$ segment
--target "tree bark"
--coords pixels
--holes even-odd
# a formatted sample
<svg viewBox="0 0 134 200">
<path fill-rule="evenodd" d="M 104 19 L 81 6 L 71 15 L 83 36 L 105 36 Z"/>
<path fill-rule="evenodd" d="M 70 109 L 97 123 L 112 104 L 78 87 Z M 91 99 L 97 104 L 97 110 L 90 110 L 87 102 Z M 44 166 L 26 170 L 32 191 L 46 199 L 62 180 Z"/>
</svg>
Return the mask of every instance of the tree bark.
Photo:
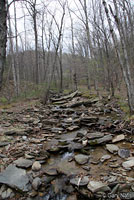
<svg viewBox="0 0 134 200">
<path fill-rule="evenodd" d="M 0 0 L 0 91 L 2 87 L 3 78 L 3 74 L 6 61 L 6 50 L 7 34 L 7 21 L 6 23 L 7 15 L 7 9 L 6 0 Z"/>
<path fill-rule="evenodd" d="M 113 41 L 117 55 L 121 68 L 123 75 L 127 90 L 128 100 L 129 107 L 130 109 L 130 113 L 133 114 L 134 112 L 134 86 L 133 81 L 131 76 L 130 65 L 128 60 L 128 56 L 126 48 L 126 46 L 123 34 L 123 29 L 121 29 L 120 22 L 118 16 L 118 11 L 116 5 L 116 1 L 113 1 L 115 6 L 116 14 L 114 17 L 114 18 L 116 17 L 115 21 L 118 29 L 121 42 L 121 44 L 124 60 L 122 60 L 118 45 L 116 36 L 113 30 L 112 23 L 111 25 L 111 20 L 109 15 L 109 11 L 107 7 L 107 5 L 105 1 L 103 1 L 103 3 L 109 26 Z"/>
</svg>

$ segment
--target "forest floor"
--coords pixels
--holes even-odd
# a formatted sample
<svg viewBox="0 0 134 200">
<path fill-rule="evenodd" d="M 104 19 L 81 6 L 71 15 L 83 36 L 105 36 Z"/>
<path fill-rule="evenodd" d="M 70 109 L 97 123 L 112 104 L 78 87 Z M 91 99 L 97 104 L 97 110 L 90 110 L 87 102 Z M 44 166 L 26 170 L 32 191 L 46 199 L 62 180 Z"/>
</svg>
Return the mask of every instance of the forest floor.
<svg viewBox="0 0 134 200">
<path fill-rule="evenodd" d="M 70 95 L 61 97 L 57 96 L 51 97 L 50 103 L 44 106 L 39 100 L 28 101 L 28 102 L 14 104 L 12 107 L 0 108 L 0 195 L 0 199 L 21 200 L 66 200 L 99 199 L 134 199 L 134 176 L 133 172 L 134 166 L 134 144 L 133 140 L 134 126 L 134 120 L 128 121 L 124 121 L 124 114 L 119 105 L 117 99 L 111 98 L 105 96 L 101 98 L 95 97 L 88 98 L 84 97 L 77 92 Z"/>
</svg>

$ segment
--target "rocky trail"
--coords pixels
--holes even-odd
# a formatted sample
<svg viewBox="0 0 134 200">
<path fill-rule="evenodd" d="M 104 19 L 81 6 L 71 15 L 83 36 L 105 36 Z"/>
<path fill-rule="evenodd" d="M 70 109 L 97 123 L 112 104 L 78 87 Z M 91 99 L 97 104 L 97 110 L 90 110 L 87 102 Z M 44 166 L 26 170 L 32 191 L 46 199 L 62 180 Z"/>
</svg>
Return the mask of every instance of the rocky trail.
<svg viewBox="0 0 134 200">
<path fill-rule="evenodd" d="M 100 98 L 85 98 L 77 91 L 69 95 L 60 97 L 58 96 L 51 97 L 50 103 L 45 106 L 36 100 L 33 105 L 19 106 L 8 109 L 1 109 L 0 112 L 0 199 L 21 200 L 66 200 L 99 199 L 134 199 L 134 156 L 133 123 L 131 126 L 122 120 L 122 113 L 115 99 L 111 99 L 107 97 Z"/>
</svg>

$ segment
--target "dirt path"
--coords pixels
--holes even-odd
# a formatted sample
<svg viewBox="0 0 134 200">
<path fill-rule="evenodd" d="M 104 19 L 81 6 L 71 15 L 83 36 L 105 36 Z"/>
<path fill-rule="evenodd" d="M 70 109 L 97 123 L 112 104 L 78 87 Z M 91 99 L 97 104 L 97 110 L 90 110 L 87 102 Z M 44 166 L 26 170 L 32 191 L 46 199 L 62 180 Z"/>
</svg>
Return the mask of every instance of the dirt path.
<svg viewBox="0 0 134 200">
<path fill-rule="evenodd" d="M 115 99 L 109 100 L 106 96 L 102 99 L 96 98 L 87 99 L 77 94 L 67 97 L 53 98 L 51 104 L 44 106 L 36 100 L 32 102 L 22 104 L 18 104 L 12 108 L 0 110 L 1 117 L 0 118 L 0 167 L 1 171 L 0 176 L 0 185 L 1 183 L 0 193 L 1 199 L 7 199 L 14 200 L 18 199 L 35 200 L 58 200 L 103 199 L 132 199 L 134 195 L 134 180 L 133 176 L 134 158 L 134 146 L 132 132 L 133 128 L 128 126 L 122 119 L 122 113 Z"/>
</svg>

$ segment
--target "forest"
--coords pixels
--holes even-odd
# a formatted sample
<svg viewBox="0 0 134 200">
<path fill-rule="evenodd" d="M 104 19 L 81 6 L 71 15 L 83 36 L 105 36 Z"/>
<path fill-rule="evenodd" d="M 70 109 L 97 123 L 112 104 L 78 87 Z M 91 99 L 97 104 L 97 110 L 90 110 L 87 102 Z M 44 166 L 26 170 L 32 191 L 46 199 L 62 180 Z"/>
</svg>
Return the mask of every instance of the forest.
<svg viewBox="0 0 134 200">
<path fill-rule="evenodd" d="M 51 89 L 61 92 L 68 90 L 72 91 L 76 90 L 80 87 L 85 87 L 90 91 L 94 90 L 98 95 L 100 91 L 105 91 L 113 96 L 123 90 L 124 97 L 127 93 L 130 110 L 132 113 L 134 108 L 133 85 L 133 39 L 134 33 L 133 16 L 134 10 L 133 3 L 127 0 L 115 1 L 98 1 L 92 0 L 64 1 L 60 0 L 44 2 L 33 0 L 26 1 L 10 1 L 8 5 L 5 4 L 5 9 L 8 6 L 7 17 L 7 24 L 6 37 L 1 30 L 0 43 L 7 41 L 6 61 L 1 68 L 1 83 L 2 89 L 1 96 L 9 101 L 15 96 L 26 95 L 32 91 L 37 90 L 44 94 Z M 1 44 L 1 47 L 5 45 Z"/>
<path fill-rule="evenodd" d="M 111 200 L 134 199 L 134 180 L 133 176 L 134 162 L 134 57 L 134 4 L 132 0 L 0 0 L 0 200 L 98 200 Z"/>
</svg>

